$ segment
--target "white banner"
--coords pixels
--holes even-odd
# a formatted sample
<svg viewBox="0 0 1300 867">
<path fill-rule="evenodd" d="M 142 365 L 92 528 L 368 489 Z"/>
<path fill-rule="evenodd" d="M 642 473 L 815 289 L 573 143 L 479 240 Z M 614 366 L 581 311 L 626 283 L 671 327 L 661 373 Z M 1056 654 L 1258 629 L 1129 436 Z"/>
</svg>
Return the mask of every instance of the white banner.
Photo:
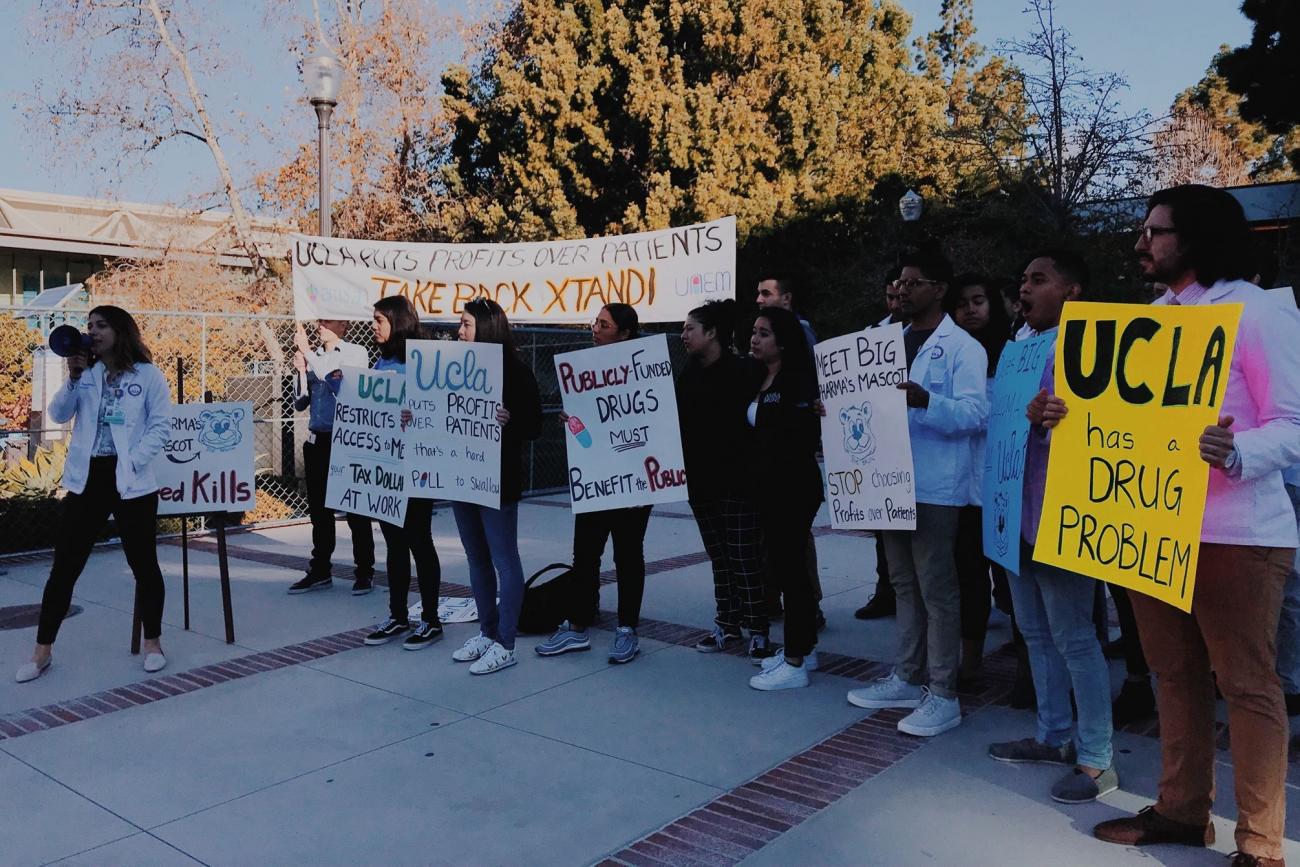
<svg viewBox="0 0 1300 867">
<path fill-rule="evenodd" d="M 688 496 L 673 376 L 666 335 L 659 335 L 557 355 L 555 362 L 564 410 L 569 416 L 565 437 L 572 508 L 576 513 L 687 500 Z"/>
<path fill-rule="evenodd" d="M 908 380 L 901 324 L 893 324 L 835 338 L 817 344 L 815 351 L 820 397 L 827 413 L 822 420 L 822 436 L 832 527 L 846 529 L 915 530 L 916 504 L 905 393 L 896 387 Z"/>
<path fill-rule="evenodd" d="M 171 408 L 170 439 L 153 465 L 159 487 L 158 515 L 179 515 L 212 512 L 245 512 L 255 507 L 253 408 L 250 402 L 177 404 Z"/>
<path fill-rule="evenodd" d="M 404 524 L 407 498 L 406 470 L 403 464 L 405 440 L 401 430 L 400 413 L 405 403 L 405 378 L 398 372 L 343 367 L 335 409 L 325 503 L 327 507 L 375 518 L 400 526 Z"/>
<path fill-rule="evenodd" d="M 500 509 L 501 484 L 501 428 L 495 416 L 503 401 L 503 358 L 500 344 L 426 340 L 407 340 L 406 392 L 413 419 L 406 432 L 410 444 L 405 465 L 411 482 L 409 495 L 465 502 Z"/>
<path fill-rule="evenodd" d="M 293 279 L 296 316 L 300 319 L 370 320 L 374 301 L 391 294 L 408 296 L 422 319 L 458 319 L 466 302 L 483 295 L 498 301 L 513 323 L 589 324 L 606 302 L 624 302 L 636 307 L 641 322 L 681 322 L 689 310 L 713 298 L 735 298 L 736 252 L 734 216 L 710 222 L 643 233 L 579 240 L 498 244 L 415 244 L 293 235 Z"/>
</svg>

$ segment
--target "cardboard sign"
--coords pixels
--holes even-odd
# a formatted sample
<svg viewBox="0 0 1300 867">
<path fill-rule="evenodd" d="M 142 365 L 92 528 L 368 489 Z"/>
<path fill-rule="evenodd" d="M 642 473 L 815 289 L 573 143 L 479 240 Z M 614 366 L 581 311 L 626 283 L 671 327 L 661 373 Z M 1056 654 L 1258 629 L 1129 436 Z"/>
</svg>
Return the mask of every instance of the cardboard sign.
<svg viewBox="0 0 1300 867">
<path fill-rule="evenodd" d="M 501 486 L 501 427 L 495 418 L 503 398 L 504 381 L 502 347 L 498 344 L 424 340 L 407 340 L 406 392 L 413 419 L 406 432 L 410 444 L 405 465 L 410 481 L 409 496 L 445 499 L 500 509 Z"/>
<path fill-rule="evenodd" d="M 1068 416 L 1053 430 L 1044 505 L 1033 559 L 1136 590 L 1190 612 L 1193 596 L 1209 468 L 1199 455 L 1199 439 L 1205 427 L 1217 422 L 1227 384 L 1242 305 L 1146 306 L 1071 302 L 1065 306 L 1055 356 L 1055 391 L 1067 403 Z"/>
<path fill-rule="evenodd" d="M 404 524 L 408 492 L 403 461 L 406 447 L 400 421 L 400 412 L 405 403 L 405 378 L 398 372 L 344 367 L 336 401 L 325 503 L 327 507 L 367 516 L 400 526 Z"/>
<path fill-rule="evenodd" d="M 666 335 L 658 335 L 557 355 L 555 362 L 564 410 L 569 415 L 565 436 L 568 460 L 568 475 L 573 511 L 577 513 L 687 500 L 688 493 L 673 376 Z"/>
<path fill-rule="evenodd" d="M 255 507 L 253 410 L 251 402 L 225 402 L 175 405 L 171 407 L 170 438 L 153 466 L 159 487 L 158 515 L 180 515 L 213 512 L 244 512 Z"/>
<path fill-rule="evenodd" d="M 735 298 L 736 218 L 728 217 L 706 223 L 627 235 L 564 241 L 498 244 L 415 244 L 292 235 L 293 278 L 296 318 L 370 320 L 376 299 L 397 294 L 409 298 L 422 319 L 456 319 L 470 299 L 487 296 L 500 303 L 513 323 L 589 323 L 607 302 L 622 302 L 636 307 L 641 322 L 681 322 L 689 310 L 713 298 Z"/>
<path fill-rule="evenodd" d="M 993 389 L 992 403 L 987 433 L 981 495 L 983 522 L 983 548 L 985 556 L 1015 574 L 1020 574 L 1020 546 L 1024 472 L 1029 423 L 1026 413 L 1027 405 L 1038 391 L 1056 335 L 1043 335 L 1006 345 L 1000 357 Z"/>
<path fill-rule="evenodd" d="M 901 325 L 891 324 L 819 342 L 814 349 L 820 398 L 827 412 L 822 420 L 822 437 L 829 508 L 833 527 L 848 529 L 915 530 L 916 508 L 913 466 L 905 393 L 897 386 L 909 381 Z"/>
</svg>

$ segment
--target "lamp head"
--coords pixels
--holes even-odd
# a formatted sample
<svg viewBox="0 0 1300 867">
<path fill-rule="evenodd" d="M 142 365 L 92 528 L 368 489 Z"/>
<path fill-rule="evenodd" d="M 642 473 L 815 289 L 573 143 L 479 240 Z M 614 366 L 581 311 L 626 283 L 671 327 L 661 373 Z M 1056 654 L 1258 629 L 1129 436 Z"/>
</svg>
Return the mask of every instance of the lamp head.
<svg viewBox="0 0 1300 867">
<path fill-rule="evenodd" d="M 341 65 L 335 57 L 327 53 L 320 53 L 303 61 L 303 71 L 304 81 L 310 101 L 314 104 L 336 105 L 341 82 Z"/>
</svg>

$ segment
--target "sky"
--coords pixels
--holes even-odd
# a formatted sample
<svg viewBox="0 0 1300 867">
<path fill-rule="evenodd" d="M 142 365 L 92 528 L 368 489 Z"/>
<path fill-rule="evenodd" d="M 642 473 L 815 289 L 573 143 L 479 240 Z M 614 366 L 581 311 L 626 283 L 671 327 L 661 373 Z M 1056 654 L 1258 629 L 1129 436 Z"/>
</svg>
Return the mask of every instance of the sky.
<svg viewBox="0 0 1300 867">
<path fill-rule="evenodd" d="M 0 110 L 0 187 L 83 196 L 109 195 L 127 201 L 193 205 L 192 192 L 217 187 L 211 158 L 201 143 L 182 139 L 165 144 L 149 169 L 119 177 L 114 171 L 61 158 L 42 131 L 45 121 L 32 121 L 24 110 L 39 82 L 46 91 L 76 83 L 58 80 L 58 46 L 47 42 L 29 43 L 28 31 L 47 32 L 39 0 L 3 0 L 7 25 L 0 32 Z M 1198 81 L 1220 44 L 1241 45 L 1250 39 L 1250 23 L 1232 0 L 1057 0 L 1057 21 L 1070 32 L 1085 65 L 1093 70 L 1122 73 L 1131 83 L 1122 100 L 1125 110 L 1163 114 L 1177 93 Z M 227 73 L 220 81 L 203 82 L 216 116 L 236 111 L 264 121 L 258 132 L 244 140 L 225 135 L 222 142 L 242 188 L 259 172 L 284 162 L 300 143 L 315 140 L 315 119 L 310 107 L 301 101 L 302 87 L 293 58 L 285 53 L 284 37 L 266 24 L 267 4 L 254 0 L 235 2 L 196 0 L 233 39 Z M 975 0 L 976 39 L 987 46 L 1026 35 L 1032 22 L 1023 12 L 1024 0 Z M 913 35 L 923 34 L 937 25 L 940 0 L 899 0 L 914 18 Z M 441 8 L 468 15 L 467 0 L 443 0 Z M 434 59 L 440 63 L 457 60 L 458 52 L 450 48 Z M 310 13 L 311 0 L 300 0 L 305 15 Z M 249 194 L 244 203 L 256 206 Z"/>
</svg>

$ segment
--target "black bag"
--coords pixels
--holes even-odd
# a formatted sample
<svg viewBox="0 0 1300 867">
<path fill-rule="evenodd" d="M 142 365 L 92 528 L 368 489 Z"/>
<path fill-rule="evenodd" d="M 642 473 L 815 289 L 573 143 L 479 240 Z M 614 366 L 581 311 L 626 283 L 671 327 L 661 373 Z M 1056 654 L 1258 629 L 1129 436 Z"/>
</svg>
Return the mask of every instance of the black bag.
<svg viewBox="0 0 1300 867">
<path fill-rule="evenodd" d="M 551 634 L 566 618 L 566 608 L 568 589 L 572 574 L 572 568 L 569 564 L 553 563 L 537 571 L 525 582 L 524 591 L 517 631 L 521 634 Z M 560 570 L 558 575 L 540 584 L 536 583 L 544 574 Z"/>
</svg>

